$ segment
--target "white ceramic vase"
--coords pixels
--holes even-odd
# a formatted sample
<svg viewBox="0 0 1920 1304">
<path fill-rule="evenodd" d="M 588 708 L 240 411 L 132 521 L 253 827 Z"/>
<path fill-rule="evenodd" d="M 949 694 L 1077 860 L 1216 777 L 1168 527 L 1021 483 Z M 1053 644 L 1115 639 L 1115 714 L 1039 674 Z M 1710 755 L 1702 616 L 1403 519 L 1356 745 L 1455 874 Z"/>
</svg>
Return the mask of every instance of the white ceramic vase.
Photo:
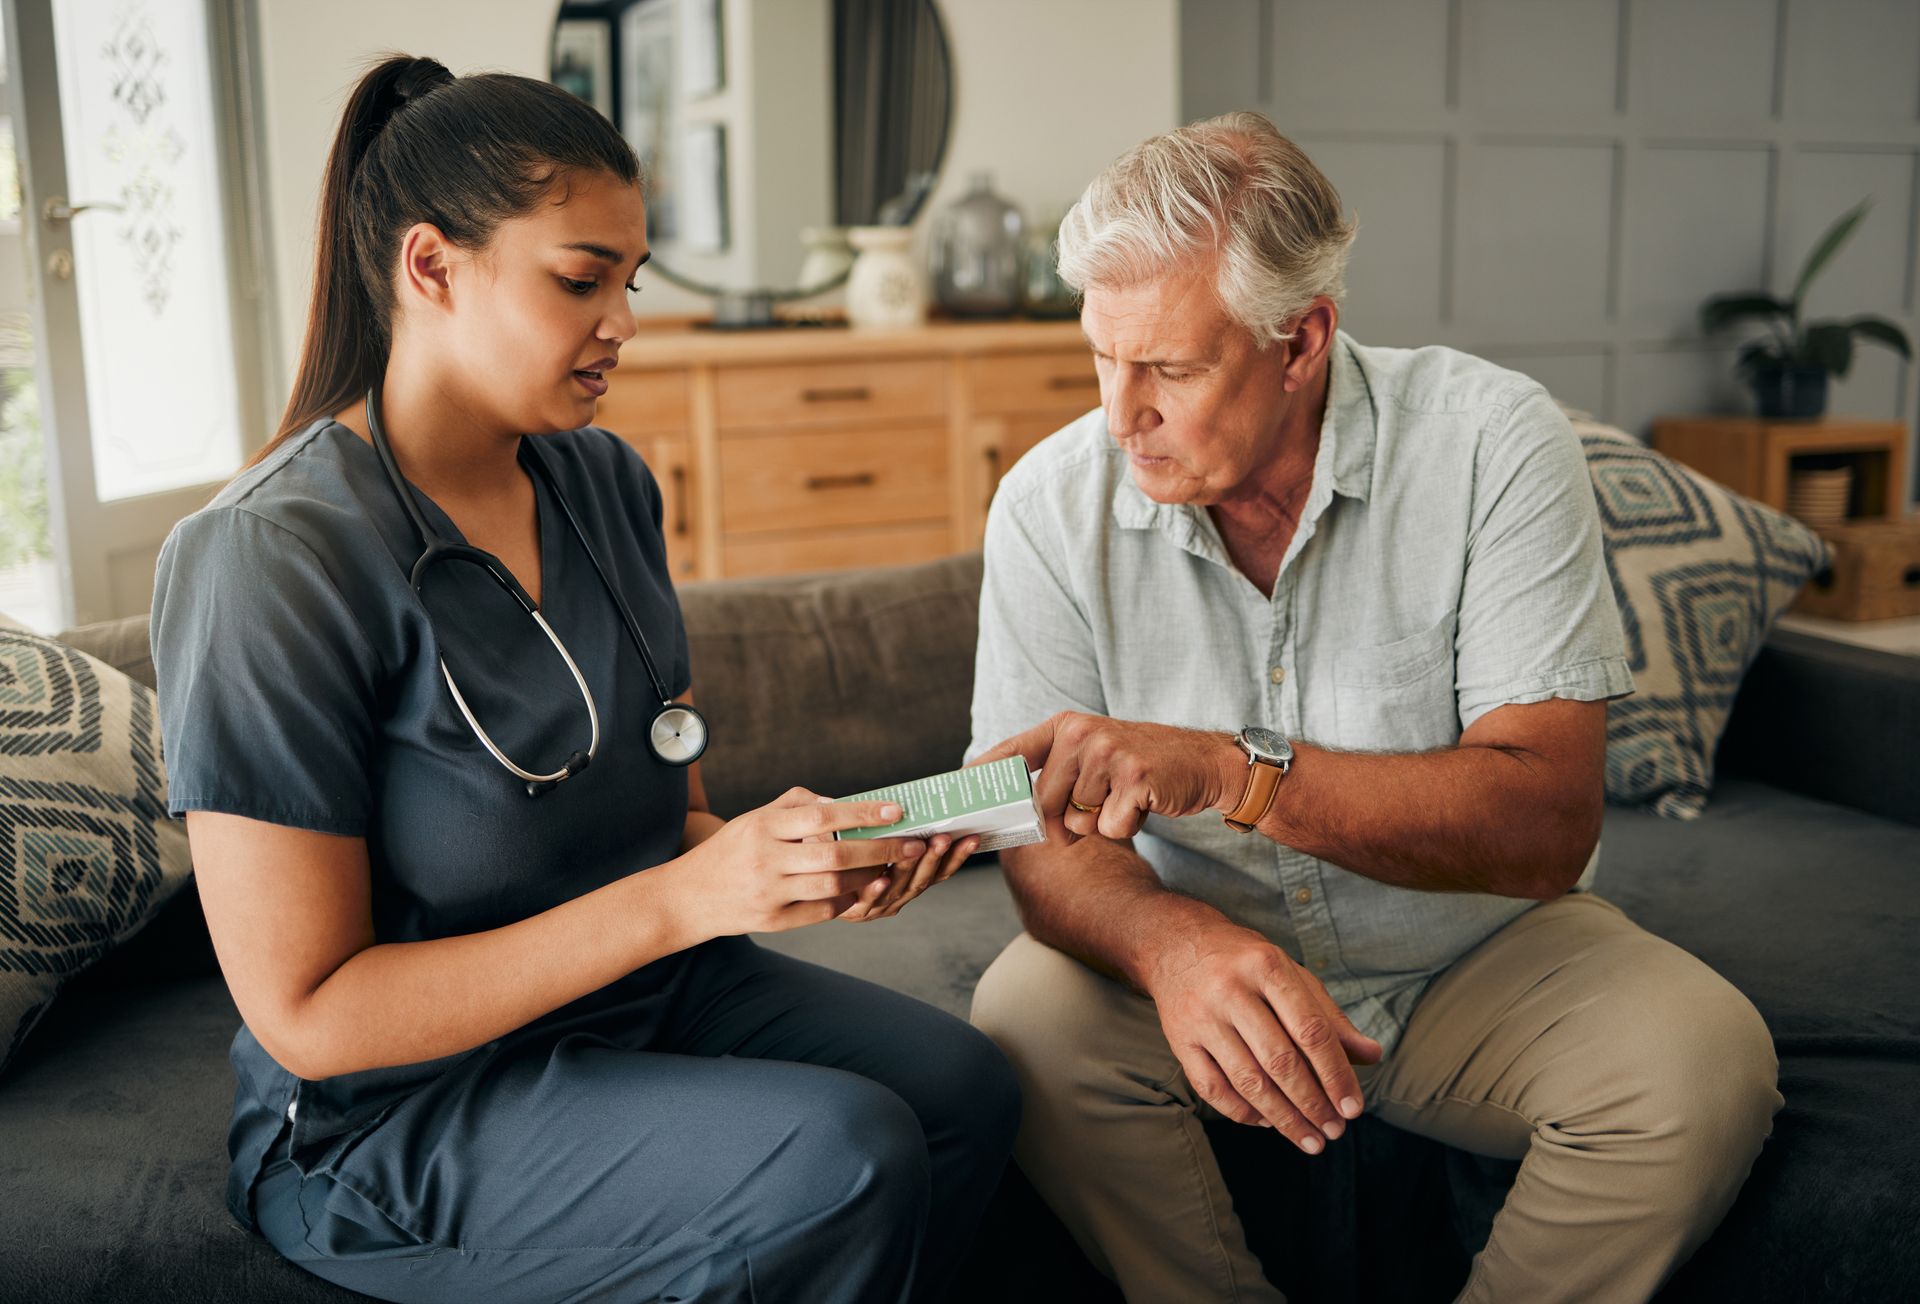
<svg viewBox="0 0 1920 1304">
<path fill-rule="evenodd" d="M 927 304 L 927 288 L 923 272 L 910 252 L 911 228 L 896 226 L 863 226 L 848 229 L 848 240 L 858 252 L 847 285 L 847 307 L 850 323 L 857 328 L 896 329 L 917 326 L 924 321 Z"/>
</svg>

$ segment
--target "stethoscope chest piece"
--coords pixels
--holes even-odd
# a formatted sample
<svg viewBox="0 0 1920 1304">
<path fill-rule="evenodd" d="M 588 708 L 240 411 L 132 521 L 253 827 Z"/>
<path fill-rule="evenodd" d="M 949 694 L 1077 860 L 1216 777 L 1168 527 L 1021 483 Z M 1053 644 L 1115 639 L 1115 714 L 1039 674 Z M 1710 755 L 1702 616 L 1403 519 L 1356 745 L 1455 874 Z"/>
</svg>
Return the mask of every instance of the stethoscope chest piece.
<svg viewBox="0 0 1920 1304">
<path fill-rule="evenodd" d="M 652 752 L 663 763 L 674 766 L 687 766 L 698 760 L 705 751 L 708 740 L 708 728 L 704 717 L 690 705 L 665 702 L 653 719 L 649 739 Z"/>
</svg>

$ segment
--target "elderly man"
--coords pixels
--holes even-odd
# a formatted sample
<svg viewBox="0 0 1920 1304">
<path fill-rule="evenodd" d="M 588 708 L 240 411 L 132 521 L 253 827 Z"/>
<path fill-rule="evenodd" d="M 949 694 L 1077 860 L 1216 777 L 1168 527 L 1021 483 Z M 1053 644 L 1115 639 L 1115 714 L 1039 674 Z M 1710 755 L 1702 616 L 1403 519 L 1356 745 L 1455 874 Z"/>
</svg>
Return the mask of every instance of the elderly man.
<svg viewBox="0 0 1920 1304">
<path fill-rule="evenodd" d="M 1082 322 L 1096 358 L 1103 407 L 1049 438 L 1009 473 L 990 511 L 970 754 L 981 760 L 1022 753 L 1037 768 L 1050 839 L 1002 857 L 1026 929 L 982 977 L 972 1016 L 1008 1053 L 1026 1089 L 1018 1160 L 1091 1258 L 1135 1301 L 1276 1300 L 1247 1244 L 1200 1122 L 1211 1115 L 1274 1129 L 1318 1155 L 1364 1110 L 1451 1146 L 1525 1161 L 1462 1298 L 1513 1301 L 1645 1299 L 1716 1226 L 1751 1168 L 1780 1102 L 1770 1036 L 1750 1003 L 1694 957 L 1643 931 L 1591 891 L 1602 811 L 1605 701 L 1632 690 L 1581 448 L 1539 384 L 1456 351 L 1364 348 L 1336 328 L 1351 228 L 1327 179 L 1261 116 L 1237 113 L 1144 141 L 1095 180 L 1061 226 L 1060 273 L 1084 295 Z"/>
</svg>

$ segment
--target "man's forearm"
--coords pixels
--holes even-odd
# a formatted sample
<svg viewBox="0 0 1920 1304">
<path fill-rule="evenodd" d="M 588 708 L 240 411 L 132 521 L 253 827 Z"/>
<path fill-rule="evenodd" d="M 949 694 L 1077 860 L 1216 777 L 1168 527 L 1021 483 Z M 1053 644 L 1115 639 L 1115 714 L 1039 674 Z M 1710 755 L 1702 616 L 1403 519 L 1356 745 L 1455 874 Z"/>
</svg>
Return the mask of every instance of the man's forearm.
<svg viewBox="0 0 1920 1304">
<path fill-rule="evenodd" d="M 1570 791 L 1541 759 L 1516 748 L 1469 746 L 1418 754 L 1345 753 L 1296 744 L 1296 760 L 1257 831 L 1276 842 L 1385 883 L 1417 890 L 1471 892 L 1549 899 L 1567 890 L 1579 875 L 1598 838 L 1601 811 L 1598 792 Z M 1238 801 L 1238 787 L 1226 799 Z"/>
<path fill-rule="evenodd" d="M 1064 846 L 1051 841 L 1001 852 L 999 858 L 1026 931 L 1040 941 L 1137 990 L 1146 992 L 1149 965 L 1169 930 L 1185 928 L 1207 920 L 1222 921 L 1226 918 L 1211 906 L 1168 890 L 1130 844 L 1095 836 Z"/>
</svg>

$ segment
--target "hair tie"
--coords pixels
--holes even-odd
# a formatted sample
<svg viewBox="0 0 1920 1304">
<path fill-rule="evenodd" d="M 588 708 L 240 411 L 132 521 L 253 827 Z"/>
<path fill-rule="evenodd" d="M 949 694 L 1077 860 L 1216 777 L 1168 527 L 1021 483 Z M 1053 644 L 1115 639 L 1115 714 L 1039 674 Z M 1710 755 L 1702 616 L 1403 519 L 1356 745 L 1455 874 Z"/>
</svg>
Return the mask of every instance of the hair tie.
<svg viewBox="0 0 1920 1304">
<path fill-rule="evenodd" d="M 422 57 L 414 60 L 411 66 L 398 77 L 393 84 L 394 112 L 416 99 L 423 97 L 456 79 L 438 60 Z"/>
</svg>

